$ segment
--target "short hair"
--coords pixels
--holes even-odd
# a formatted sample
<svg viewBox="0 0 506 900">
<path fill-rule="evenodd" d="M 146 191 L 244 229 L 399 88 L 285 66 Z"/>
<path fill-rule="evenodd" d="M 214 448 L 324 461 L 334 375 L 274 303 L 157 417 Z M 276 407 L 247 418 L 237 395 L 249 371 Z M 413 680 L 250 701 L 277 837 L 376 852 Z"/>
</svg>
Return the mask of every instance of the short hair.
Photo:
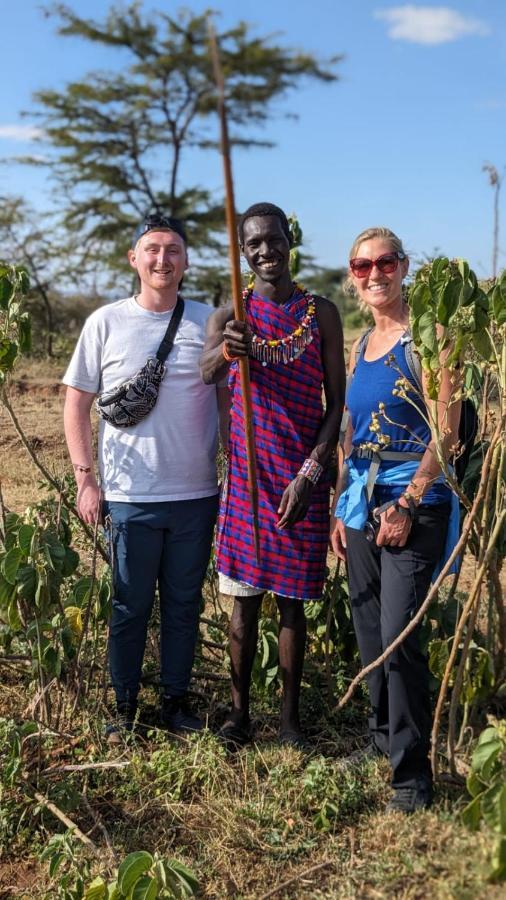
<svg viewBox="0 0 506 900">
<path fill-rule="evenodd" d="M 282 229 L 289 243 L 291 248 L 293 244 L 293 239 L 288 220 L 286 215 L 282 209 L 271 203 L 264 202 L 251 205 L 239 218 L 238 223 L 238 234 L 241 247 L 244 242 L 244 225 L 247 219 L 254 217 L 273 216 L 277 217 L 281 224 Z"/>
<path fill-rule="evenodd" d="M 186 247 L 187 244 L 187 235 L 182 221 L 173 217 L 164 215 L 154 211 L 153 213 L 146 215 L 136 228 L 132 242 L 132 249 L 135 249 L 138 242 L 144 235 L 154 230 L 167 230 L 178 234 L 182 239 Z"/>
</svg>

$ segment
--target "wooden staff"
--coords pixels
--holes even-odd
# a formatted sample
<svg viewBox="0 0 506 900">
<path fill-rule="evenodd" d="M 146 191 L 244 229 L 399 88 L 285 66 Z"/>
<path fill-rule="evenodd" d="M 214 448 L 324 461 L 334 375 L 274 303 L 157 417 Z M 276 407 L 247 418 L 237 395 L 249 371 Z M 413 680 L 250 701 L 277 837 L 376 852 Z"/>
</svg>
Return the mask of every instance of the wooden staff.
<svg viewBox="0 0 506 900">
<path fill-rule="evenodd" d="M 228 236 L 234 316 L 239 321 L 246 321 L 245 309 L 242 300 L 242 288 L 240 268 L 240 259 L 237 230 L 230 150 L 226 113 L 224 77 L 220 62 L 218 47 L 214 28 L 208 19 L 208 29 L 213 67 L 218 95 L 218 109 L 221 133 L 221 149 L 224 173 L 226 217 Z M 257 564 L 260 560 L 258 509 L 258 493 L 250 379 L 248 357 L 239 357 L 239 367 L 243 404 L 244 425 L 246 444 L 248 489 L 251 503 L 254 545 Z"/>
</svg>

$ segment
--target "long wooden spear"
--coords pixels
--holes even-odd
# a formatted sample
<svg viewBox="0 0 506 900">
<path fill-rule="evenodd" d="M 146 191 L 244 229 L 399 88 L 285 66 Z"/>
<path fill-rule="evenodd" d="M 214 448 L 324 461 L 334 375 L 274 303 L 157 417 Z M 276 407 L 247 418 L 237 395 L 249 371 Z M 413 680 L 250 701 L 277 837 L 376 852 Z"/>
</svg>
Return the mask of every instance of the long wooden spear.
<svg viewBox="0 0 506 900">
<path fill-rule="evenodd" d="M 221 137 L 221 150 L 224 172 L 226 217 L 228 236 L 234 316 L 239 321 L 245 321 L 246 317 L 242 297 L 239 247 L 238 242 L 231 160 L 226 111 L 224 79 L 215 32 L 210 20 L 208 20 L 208 29 L 213 67 L 217 90 Z M 240 357 L 239 366 L 243 405 L 244 424 L 246 445 L 248 487 L 251 505 L 254 545 L 257 563 L 260 562 L 259 527 L 258 518 L 258 492 L 252 409 L 249 361 L 247 357 Z"/>
</svg>

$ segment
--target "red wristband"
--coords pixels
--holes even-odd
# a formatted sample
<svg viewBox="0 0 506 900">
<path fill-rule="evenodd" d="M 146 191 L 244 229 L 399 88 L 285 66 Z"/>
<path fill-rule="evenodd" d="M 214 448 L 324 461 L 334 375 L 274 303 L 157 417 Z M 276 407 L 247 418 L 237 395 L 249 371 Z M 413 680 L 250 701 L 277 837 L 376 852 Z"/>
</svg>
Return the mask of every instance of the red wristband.
<svg viewBox="0 0 506 900">
<path fill-rule="evenodd" d="M 225 360 L 230 363 L 238 359 L 240 357 L 230 355 L 227 350 L 225 342 L 223 342 L 222 347 L 222 353 Z"/>
</svg>

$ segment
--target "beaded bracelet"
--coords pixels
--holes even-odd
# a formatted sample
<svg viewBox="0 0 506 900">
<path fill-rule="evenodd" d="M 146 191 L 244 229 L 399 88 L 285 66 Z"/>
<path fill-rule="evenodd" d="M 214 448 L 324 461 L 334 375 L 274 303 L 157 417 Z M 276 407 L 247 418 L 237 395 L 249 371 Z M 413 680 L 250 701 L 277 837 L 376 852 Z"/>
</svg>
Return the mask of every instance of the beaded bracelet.
<svg viewBox="0 0 506 900">
<path fill-rule="evenodd" d="M 222 347 L 222 353 L 225 360 L 230 363 L 238 359 L 240 357 L 230 355 L 227 350 L 226 347 L 225 342 L 223 342 Z"/>
<path fill-rule="evenodd" d="M 315 485 L 317 484 L 323 472 L 323 466 L 315 460 L 311 458 L 306 458 L 299 470 L 298 475 L 302 475 Z"/>
</svg>

